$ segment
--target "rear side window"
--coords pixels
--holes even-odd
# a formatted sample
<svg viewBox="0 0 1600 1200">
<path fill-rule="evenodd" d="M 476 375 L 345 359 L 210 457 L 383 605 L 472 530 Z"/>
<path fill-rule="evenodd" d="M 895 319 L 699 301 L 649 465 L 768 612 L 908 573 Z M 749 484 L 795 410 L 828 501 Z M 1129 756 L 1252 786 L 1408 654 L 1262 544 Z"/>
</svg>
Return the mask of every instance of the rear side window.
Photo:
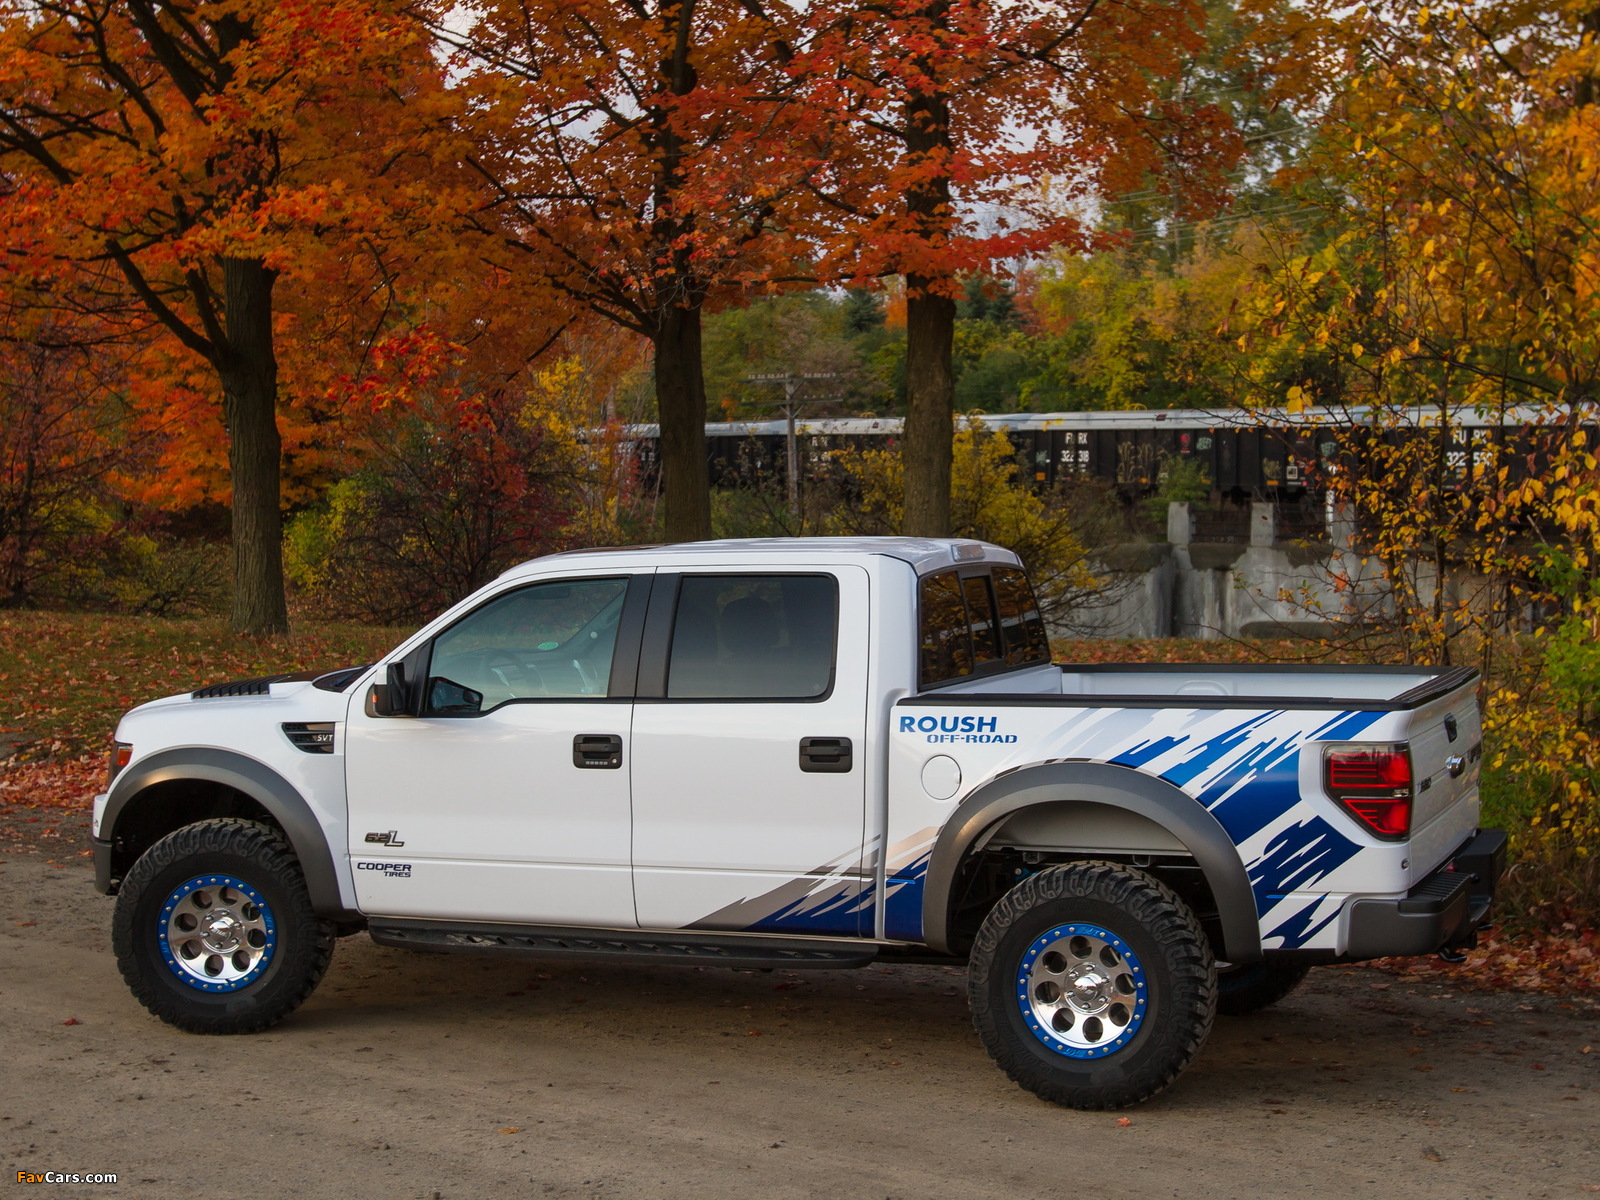
<svg viewBox="0 0 1600 1200">
<path fill-rule="evenodd" d="M 987 576 L 975 575 L 961 579 L 962 588 L 972 640 L 974 668 L 981 668 L 1001 660 L 993 599 L 990 593 L 990 583 Z"/>
<path fill-rule="evenodd" d="M 1035 596 L 1025 573 L 1017 568 L 998 566 L 993 569 L 993 582 L 997 601 L 1006 665 L 1021 666 L 1050 662 L 1050 652 L 1046 630 Z"/>
<path fill-rule="evenodd" d="M 919 685 L 924 688 L 964 677 L 1050 661 L 1044 625 L 1025 573 L 1018 568 L 998 567 L 990 571 L 967 572 L 949 571 L 925 577 L 921 583 L 919 639 Z"/>
<path fill-rule="evenodd" d="M 830 692 L 833 678 L 838 604 L 838 581 L 827 575 L 685 575 L 681 582 L 671 644 L 667 693 L 669 699 L 805 700 L 821 698 Z"/>
</svg>

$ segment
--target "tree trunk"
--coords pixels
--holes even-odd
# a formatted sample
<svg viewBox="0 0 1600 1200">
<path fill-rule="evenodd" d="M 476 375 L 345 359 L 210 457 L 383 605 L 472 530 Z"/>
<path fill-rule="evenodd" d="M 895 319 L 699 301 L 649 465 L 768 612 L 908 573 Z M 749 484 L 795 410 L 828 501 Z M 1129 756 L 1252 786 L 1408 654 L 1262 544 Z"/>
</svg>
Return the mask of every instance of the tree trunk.
<svg viewBox="0 0 1600 1200">
<path fill-rule="evenodd" d="M 227 258 L 222 260 L 226 319 L 226 342 L 218 368 L 223 390 L 224 419 L 229 438 L 234 587 L 231 626 L 235 632 L 254 635 L 285 633 L 288 628 L 282 561 L 280 494 L 281 442 L 276 420 L 277 379 L 272 326 L 275 273 L 258 260 Z"/>
<path fill-rule="evenodd" d="M 1595 102 L 1597 93 L 1597 77 L 1592 71 L 1585 71 L 1575 80 L 1574 93 L 1574 104 L 1578 107 L 1587 107 Z M 1591 8 L 1583 13 L 1580 18 L 1580 33 L 1586 42 L 1591 42 L 1600 37 L 1600 9 Z"/>
<path fill-rule="evenodd" d="M 706 405 L 701 352 L 701 311 L 697 305 L 690 307 L 670 306 L 660 315 L 654 340 L 654 377 L 660 432 L 658 441 L 665 505 L 665 539 L 671 542 L 703 540 L 711 537 L 710 510 L 705 433 Z"/>
<path fill-rule="evenodd" d="M 927 293 L 930 280 L 908 278 L 907 319 L 907 405 L 902 447 L 905 485 L 904 533 L 914 536 L 947 537 L 951 531 L 951 485 L 953 442 L 953 339 L 956 305 L 952 297 Z"/>
<path fill-rule="evenodd" d="M 907 271 L 907 403 L 902 452 L 905 484 L 904 532 L 911 536 L 948 537 L 951 529 L 950 495 L 953 447 L 953 338 L 956 307 L 953 297 L 954 280 L 947 275 L 917 273 Z M 952 196 L 947 164 L 952 150 L 948 96 L 938 91 L 913 97 L 905 107 L 905 145 L 913 165 L 923 168 L 931 158 L 936 168 L 907 190 L 905 204 L 929 259 L 936 257 L 948 244 L 952 219 Z M 925 10 L 928 16 L 943 19 L 947 6 L 937 1 Z"/>
</svg>

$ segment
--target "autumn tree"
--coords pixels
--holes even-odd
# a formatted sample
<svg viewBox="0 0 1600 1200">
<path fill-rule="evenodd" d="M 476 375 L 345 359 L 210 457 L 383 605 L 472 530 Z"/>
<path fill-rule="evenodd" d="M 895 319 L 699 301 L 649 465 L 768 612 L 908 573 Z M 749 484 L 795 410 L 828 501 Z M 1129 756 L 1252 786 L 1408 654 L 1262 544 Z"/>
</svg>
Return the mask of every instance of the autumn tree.
<svg viewBox="0 0 1600 1200">
<path fill-rule="evenodd" d="M 1082 533 L 1081 516 L 1063 496 L 1041 496 L 1019 470 L 1017 451 L 1004 431 L 990 431 L 969 417 L 955 431 L 952 482 L 952 535 L 992 541 L 1015 550 L 1027 567 L 1038 594 L 1041 610 L 1053 628 L 1075 630 L 1089 613 L 1115 596 L 1107 578 L 1094 573 Z M 837 505 L 825 516 L 822 528 L 828 532 L 852 536 L 889 534 L 904 527 L 906 460 L 892 449 L 848 449 L 833 452 L 834 464 L 852 497 L 850 503 Z"/>
<path fill-rule="evenodd" d="M 1130 4 L 991 4 L 976 0 L 897 0 L 885 4 L 845 1 L 811 8 L 812 37 L 797 68 L 808 76 L 817 108 L 832 115 L 843 131 L 812 194 L 837 217 L 819 266 L 824 277 L 856 282 L 901 275 L 905 284 L 907 341 L 905 531 L 933 537 L 948 534 L 954 380 L 952 361 L 957 302 L 964 276 L 1054 245 L 1087 246 L 1094 240 L 1085 207 L 1095 195 L 1131 191 L 1137 181 L 1187 175 L 1185 212 L 1206 205 L 1240 149 L 1227 115 L 1214 104 L 1162 98 L 1156 85 L 1202 47 L 1203 10 L 1191 0 L 1151 0 Z"/>
<path fill-rule="evenodd" d="M 1600 242 L 1591 217 L 1600 201 L 1600 113 L 1592 89 L 1600 57 L 1584 10 L 1551 3 L 1472 5 L 1441 11 L 1397 0 L 1351 26 L 1350 59 L 1362 64 L 1328 113 L 1296 194 L 1320 214 L 1320 228 L 1281 247 L 1275 271 L 1253 299 L 1246 346 L 1265 401 L 1351 410 L 1348 466 L 1330 482 L 1362 514 L 1364 544 L 1383 568 L 1395 625 L 1421 656 L 1449 661 L 1461 641 L 1483 655 L 1544 575 L 1534 546 L 1561 546 L 1590 578 L 1596 573 L 1591 461 L 1585 433 L 1600 383 L 1600 321 L 1593 302 L 1600 279 Z M 1542 424 L 1539 437 L 1471 439 L 1461 417 L 1472 411 L 1513 426 Z M 1427 434 L 1412 429 L 1417 409 L 1428 411 Z"/>
<path fill-rule="evenodd" d="M 11 256 L 7 266 L 53 280 L 61 290 L 114 287 L 134 304 L 138 317 L 206 366 L 208 388 L 219 392 L 227 446 L 234 553 L 233 628 L 258 634 L 287 628 L 281 553 L 279 404 L 282 297 L 329 255 L 356 255 L 383 238 L 385 212 L 435 203 L 409 171 L 438 115 L 416 100 L 431 87 L 432 68 L 417 30 L 381 0 L 323 0 L 317 4 L 268 0 L 5 0 L 0 6 L 0 220 Z"/>
<path fill-rule="evenodd" d="M 1416 661 L 1471 662 L 1484 671 L 1486 802 L 1514 805 L 1520 900 L 1561 898 L 1548 915 L 1593 910 L 1600 895 L 1600 727 L 1589 699 L 1600 692 L 1600 657 L 1591 653 L 1600 610 L 1600 475 L 1593 441 L 1600 384 L 1600 232 L 1593 219 L 1600 206 L 1600 49 L 1593 6 L 1554 2 L 1470 3 L 1442 8 L 1394 0 L 1357 13 L 1347 27 L 1347 80 L 1324 119 L 1294 195 L 1319 218 L 1311 229 L 1279 243 L 1279 258 L 1250 301 L 1245 339 L 1264 401 L 1327 410 L 1325 438 L 1346 451 L 1328 487 L 1357 520 L 1353 551 L 1334 556 L 1334 579 L 1355 602 L 1348 636 Z"/>
<path fill-rule="evenodd" d="M 14 301 L 0 310 L 0 607 L 29 607 L 61 593 L 62 577 L 75 571 L 82 558 L 104 548 L 115 527 L 113 473 L 132 469 L 136 438 L 130 436 L 119 398 L 127 356 L 98 324 Z"/>
<path fill-rule="evenodd" d="M 1233 310 L 1248 287 L 1264 251 L 1253 229 L 1231 229 L 1220 237 L 1202 236 L 1171 266 L 1134 246 L 1110 249 L 1087 257 L 1067 251 L 1047 258 L 1028 302 L 1036 324 L 1035 347 L 1041 366 L 1029 380 L 1028 405 L 1036 409 L 1217 408 L 1243 402 L 1247 390 L 1239 383 L 1248 365 L 1228 329 Z"/>
<path fill-rule="evenodd" d="M 324 610 L 341 617 L 391 624 L 429 619 L 517 562 L 565 547 L 561 533 L 570 519 L 578 455 L 569 430 L 551 419 L 523 392 L 471 377 L 469 364 L 446 348 L 435 371 L 408 379 L 391 395 L 383 395 L 368 425 L 361 466 L 330 489 L 326 510 L 292 524 L 290 544 L 297 575 Z"/>
<path fill-rule="evenodd" d="M 816 170 L 815 161 L 795 151 L 814 115 L 796 102 L 786 67 L 794 18 L 783 6 L 716 0 L 497 0 L 479 7 L 471 30 L 458 35 L 456 7 L 441 3 L 430 13 L 438 35 L 455 48 L 474 104 L 475 165 L 495 189 L 499 203 L 483 227 L 504 229 L 508 244 L 523 255 L 523 269 L 547 285 L 563 305 L 597 314 L 647 339 L 653 350 L 668 539 L 687 540 L 710 536 L 709 496 L 705 468 L 702 315 L 705 308 L 755 285 L 794 273 L 784 266 L 800 251 L 794 228 L 775 224 L 776 204 Z"/>
</svg>

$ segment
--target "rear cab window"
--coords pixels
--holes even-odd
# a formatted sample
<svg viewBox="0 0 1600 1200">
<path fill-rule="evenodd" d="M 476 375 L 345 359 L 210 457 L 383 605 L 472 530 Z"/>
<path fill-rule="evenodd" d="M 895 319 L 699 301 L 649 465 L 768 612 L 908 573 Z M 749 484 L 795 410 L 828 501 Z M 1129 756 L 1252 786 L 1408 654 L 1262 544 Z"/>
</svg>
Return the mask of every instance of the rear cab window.
<svg viewBox="0 0 1600 1200">
<path fill-rule="evenodd" d="M 919 590 L 919 689 L 929 689 L 964 679 L 1046 664 L 1051 661 L 1046 631 L 1033 590 L 1023 569 L 1003 565 L 984 565 L 951 569 L 922 577 Z"/>
<path fill-rule="evenodd" d="M 671 642 L 666 698 L 670 700 L 742 700 L 807 701 L 825 699 L 831 692 L 834 676 L 839 601 L 837 580 L 826 574 L 755 574 L 685 575 L 680 586 Z"/>
</svg>

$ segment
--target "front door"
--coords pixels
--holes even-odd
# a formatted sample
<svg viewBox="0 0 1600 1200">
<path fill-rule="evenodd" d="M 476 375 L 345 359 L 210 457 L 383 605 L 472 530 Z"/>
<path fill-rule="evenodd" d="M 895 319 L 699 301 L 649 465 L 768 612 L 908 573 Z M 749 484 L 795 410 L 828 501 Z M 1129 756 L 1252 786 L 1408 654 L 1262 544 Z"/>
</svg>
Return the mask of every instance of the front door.
<svg viewBox="0 0 1600 1200">
<path fill-rule="evenodd" d="M 867 933 L 871 888 L 863 873 L 865 696 L 868 655 L 868 575 L 860 567 L 831 567 L 812 571 L 730 571 L 657 575 L 633 724 L 634 874 L 638 918 L 641 926 L 856 936 Z M 659 655 L 660 674 L 652 679 L 652 655 Z"/>
<path fill-rule="evenodd" d="M 406 657 L 424 683 L 415 716 L 374 716 L 355 697 L 346 730 L 350 849 L 360 907 L 368 914 L 615 927 L 635 925 L 630 866 L 628 732 L 635 647 L 618 629 L 637 629 L 649 576 L 572 577 L 524 584 L 494 595 Z"/>
</svg>

